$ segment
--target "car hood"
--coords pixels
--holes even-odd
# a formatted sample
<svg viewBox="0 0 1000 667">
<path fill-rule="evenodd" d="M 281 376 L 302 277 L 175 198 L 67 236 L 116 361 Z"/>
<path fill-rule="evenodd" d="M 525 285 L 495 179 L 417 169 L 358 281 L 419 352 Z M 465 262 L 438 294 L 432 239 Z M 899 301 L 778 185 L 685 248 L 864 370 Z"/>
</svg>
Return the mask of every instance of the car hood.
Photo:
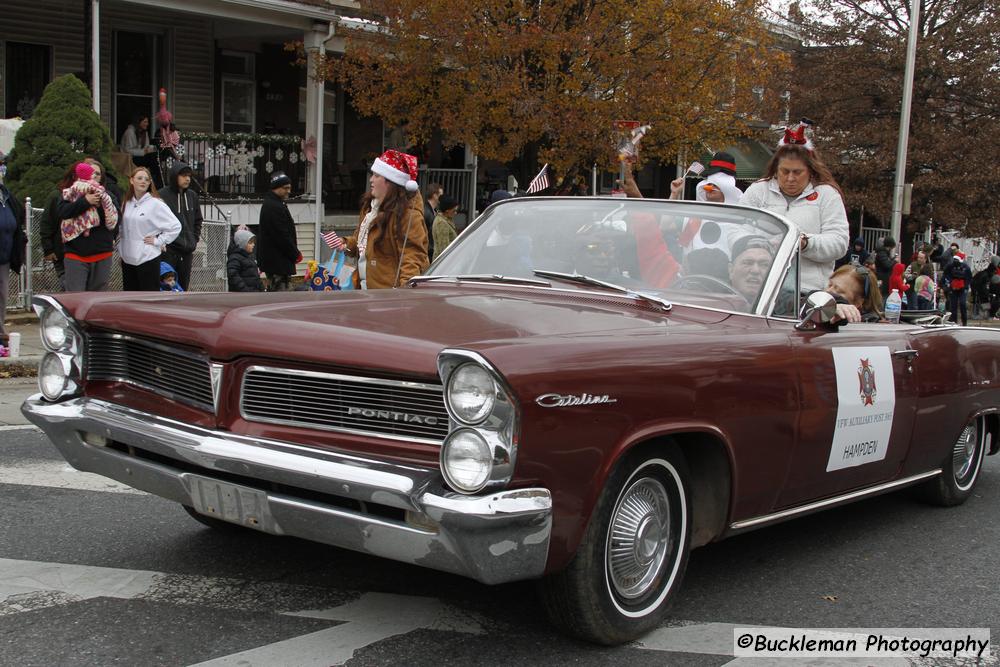
<svg viewBox="0 0 1000 667">
<path fill-rule="evenodd" d="M 192 345 L 208 351 L 213 359 L 228 360 L 243 356 L 286 359 L 380 370 L 420 376 L 436 375 L 436 355 L 445 347 L 491 348 L 502 341 L 524 345 L 554 337 L 630 336 L 657 332 L 699 330 L 728 316 L 722 312 L 680 307 L 667 314 L 626 297 L 563 290 L 460 288 L 422 287 L 411 289 L 346 292 L 309 292 L 274 294 L 95 295 L 91 293 L 60 295 L 60 299 L 75 317 L 91 326 Z"/>
</svg>

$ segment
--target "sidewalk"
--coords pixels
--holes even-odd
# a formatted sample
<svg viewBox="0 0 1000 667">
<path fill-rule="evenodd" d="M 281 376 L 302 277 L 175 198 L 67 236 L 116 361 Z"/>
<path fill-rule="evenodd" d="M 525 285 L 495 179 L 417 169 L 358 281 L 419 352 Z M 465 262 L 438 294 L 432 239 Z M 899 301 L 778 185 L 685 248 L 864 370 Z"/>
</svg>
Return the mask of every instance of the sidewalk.
<svg viewBox="0 0 1000 667">
<path fill-rule="evenodd" d="M 20 333 L 20 352 L 18 357 L 6 357 L 0 358 L 0 374 L 7 372 L 18 372 L 16 368 L 25 367 L 31 370 L 32 375 L 45 351 L 40 339 L 38 321 L 37 316 L 32 312 L 19 311 L 6 313 L 5 329 L 7 334 Z"/>
</svg>

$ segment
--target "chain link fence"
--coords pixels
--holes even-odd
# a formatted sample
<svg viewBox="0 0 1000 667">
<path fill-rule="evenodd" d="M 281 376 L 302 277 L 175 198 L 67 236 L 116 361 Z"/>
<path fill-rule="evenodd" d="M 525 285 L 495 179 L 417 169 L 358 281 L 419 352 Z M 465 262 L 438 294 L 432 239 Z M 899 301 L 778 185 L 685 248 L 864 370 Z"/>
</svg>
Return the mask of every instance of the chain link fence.
<svg viewBox="0 0 1000 667">
<path fill-rule="evenodd" d="M 53 263 L 44 259 L 40 235 L 40 224 L 45 209 L 33 207 L 29 198 L 26 203 L 26 228 L 29 239 L 26 260 L 20 274 L 11 273 L 8 283 L 7 310 L 30 309 L 31 297 L 35 294 L 57 293 L 63 291 L 61 280 Z M 230 223 L 223 219 L 206 219 L 203 223 L 200 240 L 192 258 L 192 268 L 189 291 L 202 292 L 227 291 L 228 283 L 226 271 L 227 255 L 232 232 Z M 119 291 L 123 289 L 121 263 L 116 249 L 113 258 L 107 291 Z"/>
</svg>

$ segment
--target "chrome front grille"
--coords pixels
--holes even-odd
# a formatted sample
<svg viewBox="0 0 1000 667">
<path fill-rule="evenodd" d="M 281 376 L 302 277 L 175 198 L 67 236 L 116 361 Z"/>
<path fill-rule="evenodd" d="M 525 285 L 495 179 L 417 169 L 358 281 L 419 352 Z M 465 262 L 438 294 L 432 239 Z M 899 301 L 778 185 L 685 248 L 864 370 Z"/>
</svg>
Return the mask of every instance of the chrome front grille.
<svg viewBox="0 0 1000 667">
<path fill-rule="evenodd" d="M 87 335 L 86 376 L 88 380 L 118 381 L 144 388 L 161 395 L 214 413 L 211 367 L 208 357 L 194 352 L 127 335 L 108 332 L 92 332 Z"/>
<path fill-rule="evenodd" d="M 267 367 L 255 366 L 248 369 L 243 380 L 240 400 L 241 416 L 247 420 L 440 444 L 447 434 L 449 422 L 444 405 L 442 387 L 438 385 Z"/>
</svg>

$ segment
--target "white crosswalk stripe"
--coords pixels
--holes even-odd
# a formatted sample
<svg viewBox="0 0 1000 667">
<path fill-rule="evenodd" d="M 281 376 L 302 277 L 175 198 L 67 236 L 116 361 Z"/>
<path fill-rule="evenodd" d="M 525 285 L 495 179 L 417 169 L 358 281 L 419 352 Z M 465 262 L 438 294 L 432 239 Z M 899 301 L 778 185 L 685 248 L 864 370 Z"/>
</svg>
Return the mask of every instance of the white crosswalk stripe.
<svg viewBox="0 0 1000 667">
<path fill-rule="evenodd" d="M 302 585 L 69 564 L 0 558 L 0 617 L 38 611 L 96 598 L 142 600 L 243 611 L 263 612 L 338 622 L 335 626 L 197 663 L 196 667 L 312 666 L 342 665 L 367 646 L 420 629 L 429 629 L 480 635 L 497 626 L 495 619 L 480 617 L 434 598 L 378 593 L 362 593 Z M 733 629 L 758 625 L 675 620 L 629 645 L 630 649 L 728 658 L 727 667 L 784 667 L 791 662 L 786 658 L 733 658 Z M 145 495 L 138 491 L 97 475 L 79 472 L 62 461 L 27 459 L 0 466 L 0 484 Z M 794 662 L 822 667 L 830 665 L 876 665 L 890 667 L 922 663 L 899 658 L 872 659 L 814 658 Z M 1000 665 L 995 641 L 988 657 L 980 665 Z M 935 665 L 959 664 L 936 658 Z"/>
<path fill-rule="evenodd" d="M 99 475 L 78 471 L 63 461 L 52 461 L 30 460 L 30 461 L 10 463 L 0 467 L 0 484 L 8 484 L 88 491 L 135 494 L 145 494 L 141 491 Z"/>
</svg>

